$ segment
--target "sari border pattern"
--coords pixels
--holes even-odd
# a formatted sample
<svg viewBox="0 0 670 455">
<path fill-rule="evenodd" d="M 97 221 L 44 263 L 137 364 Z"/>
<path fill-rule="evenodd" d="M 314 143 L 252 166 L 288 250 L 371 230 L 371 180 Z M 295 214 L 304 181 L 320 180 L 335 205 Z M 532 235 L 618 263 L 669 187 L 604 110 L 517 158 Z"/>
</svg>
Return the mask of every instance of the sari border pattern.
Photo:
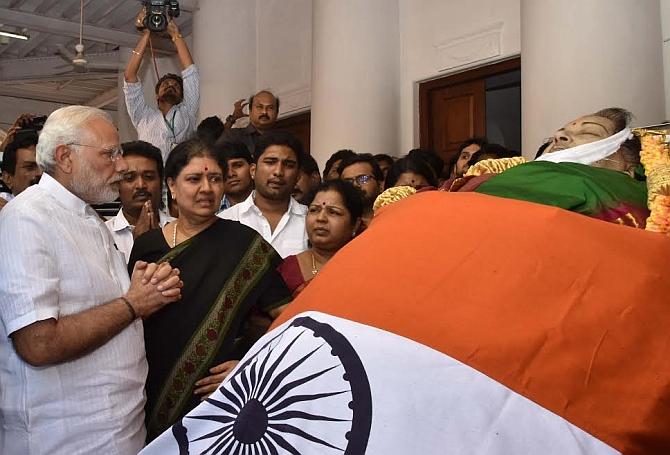
<svg viewBox="0 0 670 455">
<path fill-rule="evenodd" d="M 159 434 L 167 428 L 180 416 L 194 389 L 194 383 L 207 372 L 215 356 L 222 344 L 232 321 L 238 312 L 240 305 L 272 265 L 272 249 L 260 237 L 256 237 L 226 282 L 201 323 L 191 337 L 173 367 L 162 388 L 155 405 L 148 419 L 147 430 L 149 434 Z M 160 261 L 169 260 L 179 255 L 185 248 L 175 252 L 180 245 L 166 254 Z"/>
</svg>

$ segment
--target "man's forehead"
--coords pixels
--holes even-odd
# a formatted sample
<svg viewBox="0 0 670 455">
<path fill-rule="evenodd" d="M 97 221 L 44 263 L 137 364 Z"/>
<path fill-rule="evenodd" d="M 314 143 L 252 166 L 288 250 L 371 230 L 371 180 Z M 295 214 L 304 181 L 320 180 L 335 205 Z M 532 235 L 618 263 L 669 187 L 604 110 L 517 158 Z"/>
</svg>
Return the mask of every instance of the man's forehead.
<svg viewBox="0 0 670 455">
<path fill-rule="evenodd" d="M 343 169 L 342 169 L 341 173 L 342 177 L 354 177 L 358 175 L 367 174 L 371 174 L 373 169 L 371 164 L 366 162 L 357 162 L 359 163 L 354 163 L 350 165 Z"/>
<path fill-rule="evenodd" d="M 151 171 L 158 172 L 158 167 L 157 163 L 153 160 L 149 158 L 143 156 L 137 155 L 125 155 L 124 158 L 128 166 L 129 170 L 134 171 Z"/>
<path fill-rule="evenodd" d="M 283 145 L 272 145 L 267 147 L 261 155 L 259 159 L 265 159 L 272 158 L 270 159 L 290 160 L 297 161 L 297 155 L 293 149 L 287 146 Z"/>
<path fill-rule="evenodd" d="M 274 105 L 275 103 L 275 99 L 273 95 L 267 92 L 261 92 L 254 96 L 254 103 L 263 104 L 270 104 Z"/>
<path fill-rule="evenodd" d="M 33 160 L 36 155 L 36 148 L 35 144 L 30 146 L 17 148 L 16 150 L 17 154 L 17 158 L 18 157 L 25 159 L 29 159 L 32 156 Z"/>
<path fill-rule="evenodd" d="M 103 118 L 93 118 L 84 124 L 81 130 L 81 134 L 92 140 L 97 140 L 101 142 L 111 142 L 111 144 L 102 144 L 106 146 L 112 146 L 119 145 L 119 137 L 117 129 L 111 122 Z"/>
</svg>

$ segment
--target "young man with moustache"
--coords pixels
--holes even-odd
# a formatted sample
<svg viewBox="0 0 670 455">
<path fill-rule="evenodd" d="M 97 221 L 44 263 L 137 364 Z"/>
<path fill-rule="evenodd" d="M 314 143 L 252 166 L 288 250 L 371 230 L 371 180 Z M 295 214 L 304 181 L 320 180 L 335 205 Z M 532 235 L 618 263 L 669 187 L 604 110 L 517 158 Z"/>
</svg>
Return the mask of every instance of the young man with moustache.
<svg viewBox="0 0 670 455">
<path fill-rule="evenodd" d="M 254 188 L 253 180 L 251 176 L 251 167 L 253 163 L 252 155 L 243 143 L 231 143 L 225 142 L 221 143 L 217 142 L 218 153 L 222 153 L 226 161 L 227 167 L 226 178 L 224 184 L 224 195 L 221 205 L 221 210 L 227 209 L 247 199 Z"/>
<path fill-rule="evenodd" d="M 264 134 L 260 137 L 256 146 L 255 163 L 251 165 L 251 173 L 256 189 L 242 202 L 218 214 L 220 218 L 238 221 L 256 230 L 283 258 L 304 251 L 307 247 L 308 238 L 305 229 L 305 221 L 307 207 L 297 202 L 292 195 L 299 176 L 299 171 L 304 155 L 300 141 L 288 132 L 280 131 L 273 131 Z"/>
<path fill-rule="evenodd" d="M 121 144 L 123 155 L 128 166 L 119 187 L 119 192 L 121 203 L 121 208 L 116 216 L 106 222 L 117 247 L 128 263 L 135 239 L 150 229 L 161 228 L 173 219 L 160 209 L 161 205 L 162 184 L 164 177 L 164 169 L 160 149 L 144 141 L 135 141 Z"/>
</svg>

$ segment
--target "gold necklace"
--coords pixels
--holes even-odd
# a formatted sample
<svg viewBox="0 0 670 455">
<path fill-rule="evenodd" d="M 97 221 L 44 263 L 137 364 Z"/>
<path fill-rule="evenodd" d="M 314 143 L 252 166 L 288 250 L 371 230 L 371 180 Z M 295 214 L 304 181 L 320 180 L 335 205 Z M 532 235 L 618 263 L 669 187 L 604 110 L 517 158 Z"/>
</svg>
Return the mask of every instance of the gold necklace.
<svg viewBox="0 0 670 455">
<path fill-rule="evenodd" d="M 315 276 L 319 271 L 316 266 L 317 265 L 316 263 L 315 256 L 313 252 L 314 251 L 310 251 L 312 262 L 312 269 L 311 271 L 313 276 Z M 321 268 L 323 265 L 324 264 L 321 264 Z"/>
</svg>

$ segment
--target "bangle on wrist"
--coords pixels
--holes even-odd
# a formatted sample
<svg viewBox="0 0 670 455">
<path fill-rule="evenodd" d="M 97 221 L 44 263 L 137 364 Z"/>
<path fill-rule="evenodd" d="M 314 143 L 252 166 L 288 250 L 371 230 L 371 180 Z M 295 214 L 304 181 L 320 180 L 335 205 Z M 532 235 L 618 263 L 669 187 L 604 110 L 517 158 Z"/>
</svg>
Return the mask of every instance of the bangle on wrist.
<svg viewBox="0 0 670 455">
<path fill-rule="evenodd" d="M 136 311 L 128 299 L 122 296 L 121 295 L 120 299 L 124 302 L 128 309 L 130 313 L 132 318 L 131 322 L 138 318 Z"/>
<path fill-rule="evenodd" d="M 178 34 L 173 37 L 172 36 L 172 41 L 175 42 L 179 39 L 181 39 L 184 37 L 180 34 Z"/>
<path fill-rule="evenodd" d="M 134 49 L 131 52 L 136 55 L 141 56 L 142 54 Z"/>
</svg>

